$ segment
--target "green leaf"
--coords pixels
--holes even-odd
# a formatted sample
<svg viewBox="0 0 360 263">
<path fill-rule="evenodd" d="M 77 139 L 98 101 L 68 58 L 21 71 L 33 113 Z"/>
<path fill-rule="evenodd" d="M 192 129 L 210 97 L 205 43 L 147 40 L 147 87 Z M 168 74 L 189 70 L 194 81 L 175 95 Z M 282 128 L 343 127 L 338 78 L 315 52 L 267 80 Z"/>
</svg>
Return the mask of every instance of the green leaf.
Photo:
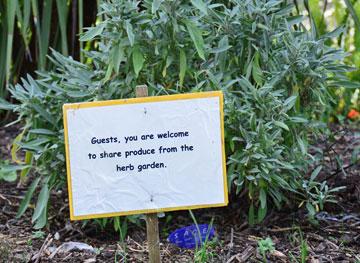
<svg viewBox="0 0 360 263">
<path fill-rule="evenodd" d="M 6 77 L 6 83 L 9 83 L 11 71 L 12 53 L 13 47 L 14 27 L 16 12 L 16 7 L 19 1 L 15 0 L 7 0 L 5 6 L 6 4 L 6 13 L 5 20 L 6 18 L 6 23 L 3 22 L 4 17 L 4 13 L 1 19 L 3 23 L 1 23 L 7 25 L 7 33 L 6 40 L 7 38 L 6 57 L 5 63 Z"/>
<path fill-rule="evenodd" d="M 33 153 L 29 151 L 26 151 L 25 156 L 25 160 L 24 160 L 26 165 L 31 165 L 32 163 L 33 157 Z M 29 166 L 29 168 L 23 169 L 20 174 L 20 181 L 21 183 L 25 181 L 25 179 L 29 173 L 31 169 Z"/>
<path fill-rule="evenodd" d="M 52 23 L 51 24 L 52 18 L 52 0 L 44 0 L 43 3 L 42 11 L 41 32 L 41 39 L 42 43 L 41 46 L 44 50 L 44 52 L 42 52 L 43 57 L 38 59 L 42 59 L 42 60 L 43 65 L 46 65 L 46 57 L 48 50 L 50 42 L 50 34 Z"/>
<path fill-rule="evenodd" d="M 108 67 L 105 75 L 103 81 L 106 82 L 110 79 L 111 75 L 111 74 L 113 71 L 114 66 L 113 61 L 114 60 L 110 60 L 110 64 L 109 62 Z"/>
<path fill-rule="evenodd" d="M 345 32 L 346 28 L 346 27 L 347 26 L 344 25 L 340 26 L 334 30 L 325 34 L 320 37 L 324 39 L 329 38 L 337 38 L 341 34 Z"/>
<path fill-rule="evenodd" d="M 305 263 L 307 262 L 308 254 L 309 251 L 307 241 L 302 239 L 302 235 L 301 237 L 301 243 L 300 247 L 301 255 L 301 263 Z"/>
<path fill-rule="evenodd" d="M 257 223 L 261 223 L 263 221 L 266 216 L 267 210 L 267 206 L 263 207 L 261 207 L 258 209 L 257 222 Z"/>
<path fill-rule="evenodd" d="M 17 143 L 21 148 L 31 150 L 40 150 L 42 147 L 39 146 L 45 143 L 49 142 L 49 138 L 40 137 L 42 138 L 35 139 L 31 141 L 27 142 L 17 142 Z"/>
<path fill-rule="evenodd" d="M 83 31 L 84 25 L 83 27 L 84 21 L 84 4 L 84 0 L 79 0 L 78 3 L 78 31 L 81 37 L 82 33 L 83 35 Z M 83 44 L 80 40 L 79 46 L 80 50 L 80 62 L 83 63 L 84 61 Z"/>
<path fill-rule="evenodd" d="M 166 76 L 168 67 L 172 64 L 173 60 L 173 56 L 172 55 L 168 55 L 166 59 L 165 65 L 162 72 L 162 76 L 165 78 Z"/>
<path fill-rule="evenodd" d="M 41 116 L 50 123 L 54 125 L 55 125 L 55 121 L 53 117 L 53 115 L 51 115 L 51 114 L 47 112 L 47 110 L 40 106 L 41 104 L 40 105 L 36 104 L 33 104 L 32 106 L 35 110 L 35 111 L 39 113 L 40 115 Z"/>
<path fill-rule="evenodd" d="M 290 27 L 292 27 L 294 25 L 301 23 L 305 18 L 305 17 L 301 15 L 296 15 L 298 16 L 292 16 L 286 19 L 287 22 Z"/>
<path fill-rule="evenodd" d="M 267 198 L 265 190 L 262 187 L 260 190 L 259 196 L 261 207 L 261 208 L 265 208 L 267 203 Z"/>
<path fill-rule="evenodd" d="M 33 130 L 29 130 L 29 133 L 35 134 L 50 135 L 56 135 L 57 133 L 53 131 L 46 129 L 31 129 Z"/>
<path fill-rule="evenodd" d="M 355 9 L 354 8 L 354 7 L 350 1 L 351 0 L 345 0 L 345 3 L 347 7 L 348 8 L 350 13 L 354 20 L 355 24 L 357 28 L 357 30 L 359 30 L 360 32 L 360 20 L 356 13 Z"/>
<path fill-rule="evenodd" d="M 42 188 L 39 195 L 36 206 L 35 210 L 32 217 L 32 223 L 34 223 L 44 212 L 45 209 L 46 211 L 47 203 L 49 198 L 50 192 L 47 183 L 45 183 Z"/>
<path fill-rule="evenodd" d="M 5 172 L 1 170 L 0 171 L 0 179 L 4 180 L 8 182 L 12 182 L 16 181 L 17 177 L 17 172 L 15 171 L 11 171 Z"/>
<path fill-rule="evenodd" d="M 208 14 L 207 10 L 207 6 L 204 1 L 200 0 L 191 0 L 192 5 L 193 5 L 198 9 L 204 14 L 206 15 Z"/>
<path fill-rule="evenodd" d="M 31 167 L 28 165 L 2 165 L 0 168 L 0 172 L 3 173 L 10 173 L 22 170 Z"/>
<path fill-rule="evenodd" d="M 295 104 L 298 97 L 297 95 L 293 96 L 292 96 L 288 98 L 285 100 L 283 105 L 285 109 L 285 111 L 289 111 L 290 109 L 294 107 Z"/>
<path fill-rule="evenodd" d="M 125 56 L 124 47 L 119 43 L 116 45 L 115 45 L 111 52 L 113 61 L 113 66 L 117 74 L 119 73 L 120 65 L 122 61 L 125 61 Z"/>
<path fill-rule="evenodd" d="M 315 179 L 318 175 L 322 168 L 321 164 L 320 166 L 317 167 L 312 173 L 310 179 L 310 181 L 314 181 Z"/>
<path fill-rule="evenodd" d="M 304 156 L 307 152 L 307 148 L 304 142 L 301 138 L 297 136 L 296 138 L 301 151 Z"/>
<path fill-rule="evenodd" d="M 252 131 L 256 131 L 256 121 L 257 123 L 256 117 L 254 113 L 252 113 L 250 117 L 250 126 Z"/>
<path fill-rule="evenodd" d="M 29 37 L 27 33 L 29 29 L 29 25 L 31 8 L 31 1 L 24 1 L 22 6 L 18 4 L 17 3 L 16 10 L 16 15 L 18 22 L 18 26 L 22 37 L 26 48 L 28 50 L 25 52 L 29 52 L 28 48 L 29 44 Z M 21 8 L 19 7 L 22 7 L 24 12 L 21 12 Z"/>
<path fill-rule="evenodd" d="M 46 225 L 47 221 L 47 204 L 46 206 L 43 210 L 41 214 L 37 219 L 35 225 L 34 224 L 34 229 L 40 229 L 44 227 Z"/>
<path fill-rule="evenodd" d="M 156 13 L 156 12 L 159 8 L 161 4 L 163 1 L 164 0 L 153 0 L 152 5 L 152 14 Z"/>
<path fill-rule="evenodd" d="M 211 49 L 210 53 L 213 53 L 218 54 L 226 51 L 230 49 L 233 46 L 229 45 L 229 43 L 228 36 L 226 35 L 223 37 L 222 37 L 218 44 L 218 47 L 216 48 Z"/>
<path fill-rule="evenodd" d="M 180 52 L 180 63 L 179 80 L 179 84 L 181 88 L 183 85 L 184 78 L 186 73 L 187 65 L 186 55 L 183 49 L 181 49 Z"/>
<path fill-rule="evenodd" d="M 145 60 L 143 56 L 143 55 L 138 47 L 136 47 L 133 52 L 132 56 L 133 60 L 133 65 L 136 76 L 138 76 L 143 66 Z"/>
<path fill-rule="evenodd" d="M 194 44 L 198 54 L 201 59 L 205 60 L 204 45 L 204 41 L 203 39 L 201 30 L 198 28 L 196 26 L 193 22 L 189 21 L 186 21 L 185 23 L 190 36 Z"/>
<path fill-rule="evenodd" d="M 114 217 L 114 229 L 115 231 L 119 231 L 121 227 L 120 224 L 120 218 L 118 217 Z"/>
<path fill-rule="evenodd" d="M 257 51 L 254 56 L 254 60 L 252 64 L 252 74 L 253 78 L 258 85 L 261 86 L 262 86 L 263 82 L 263 75 L 262 70 L 259 63 L 259 57 L 260 55 L 258 51 Z"/>
<path fill-rule="evenodd" d="M 2 98 L 0 98 L 0 109 L 7 110 L 14 110 L 16 107 L 16 105 L 14 105 L 8 102 Z"/>
<path fill-rule="evenodd" d="M 255 216 L 254 207 L 253 203 L 251 203 L 249 209 L 248 217 L 249 225 L 252 226 L 255 224 Z"/>
<path fill-rule="evenodd" d="M 34 0 L 31 0 L 34 25 L 35 27 L 36 35 L 38 43 L 38 48 L 39 56 L 40 58 L 38 62 L 38 66 L 40 69 L 44 69 L 44 62 L 42 58 L 46 57 L 45 56 L 45 50 L 42 46 L 43 41 L 42 40 L 41 31 L 42 33 L 41 26 L 39 19 L 39 12 L 38 1 Z"/>
<path fill-rule="evenodd" d="M 230 45 L 226 45 L 228 46 L 223 46 L 215 48 L 212 48 L 209 52 L 209 53 L 213 53 L 216 54 L 224 52 L 228 50 L 233 46 Z"/>
<path fill-rule="evenodd" d="M 135 41 L 135 36 L 133 32 L 133 28 L 129 20 L 126 20 L 125 23 L 125 27 L 129 41 L 131 46 L 133 46 Z"/>
<path fill-rule="evenodd" d="M 279 127 L 288 131 L 289 131 L 289 127 L 283 122 L 277 121 L 273 121 L 275 125 Z"/>
<path fill-rule="evenodd" d="M 308 123 L 309 121 L 307 119 L 300 117 L 290 117 L 290 120 L 295 123 Z"/>
<path fill-rule="evenodd" d="M 128 226 L 127 221 L 127 217 L 124 217 L 123 223 L 122 224 L 119 230 L 120 232 L 120 238 L 122 242 L 124 242 L 127 232 Z"/>
<path fill-rule="evenodd" d="M 283 179 L 282 176 L 280 176 L 275 174 L 271 176 L 273 177 L 275 182 L 277 182 L 277 184 L 286 189 L 289 189 L 289 185 L 288 182 Z"/>
<path fill-rule="evenodd" d="M 337 87 L 342 87 L 351 89 L 355 89 L 360 88 L 360 84 L 359 82 L 343 80 L 344 81 L 334 81 L 329 84 L 330 86 Z"/>
<path fill-rule="evenodd" d="M 230 148 L 232 152 L 234 152 L 235 146 L 235 144 L 233 140 L 230 140 L 229 143 Z"/>
<path fill-rule="evenodd" d="M 94 27 L 90 28 L 80 37 L 80 41 L 89 41 L 94 39 L 94 38 L 102 33 L 106 25 L 105 23 L 101 23 Z"/>
<path fill-rule="evenodd" d="M 313 205 L 309 202 L 307 202 L 306 205 L 306 207 L 310 215 L 310 216 L 314 216 L 316 213 L 316 211 Z"/>
<path fill-rule="evenodd" d="M 68 55 L 67 36 L 67 28 L 68 22 L 67 24 L 68 12 L 69 8 L 68 7 L 68 1 L 66 0 L 56 0 L 59 22 L 61 37 L 61 44 L 62 54 L 66 56 Z"/>
<path fill-rule="evenodd" d="M 33 195 L 34 191 L 35 191 L 37 186 L 40 181 L 41 178 L 39 177 L 37 177 L 32 183 L 28 189 L 23 200 L 22 200 L 17 213 L 16 218 L 20 218 L 25 212 L 27 209 Z"/>
</svg>

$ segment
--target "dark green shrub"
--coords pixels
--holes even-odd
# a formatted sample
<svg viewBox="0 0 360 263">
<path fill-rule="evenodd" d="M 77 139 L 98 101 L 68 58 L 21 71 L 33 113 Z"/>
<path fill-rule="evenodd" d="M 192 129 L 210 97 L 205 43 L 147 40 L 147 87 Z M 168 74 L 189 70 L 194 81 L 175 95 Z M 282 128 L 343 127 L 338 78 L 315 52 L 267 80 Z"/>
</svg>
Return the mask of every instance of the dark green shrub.
<svg viewBox="0 0 360 263">
<path fill-rule="evenodd" d="M 36 177 L 29 194 L 23 203 L 19 215 L 24 212 L 33 191 L 41 179 L 42 190 L 39 195 L 33 218 L 38 228 L 45 225 L 49 193 L 51 189 L 65 186 L 65 173 L 62 116 L 61 110 L 63 103 L 133 97 L 135 85 L 148 84 L 152 95 L 221 89 L 226 93 L 226 145 L 227 149 L 229 186 L 238 194 L 242 191 L 247 191 L 250 202 L 249 219 L 251 223 L 260 222 L 265 216 L 270 201 L 280 208 L 285 202 L 301 205 L 305 203 L 311 215 L 326 201 L 331 201 L 332 195 L 325 182 L 319 183 L 315 181 L 319 168 L 309 179 L 305 178 L 309 166 L 316 160 L 307 152 L 311 142 L 307 138 L 326 126 L 321 120 L 321 116 L 331 98 L 327 91 L 328 87 L 342 84 L 345 80 L 343 73 L 349 69 L 341 63 L 344 53 L 325 44 L 326 36 L 318 38 L 314 30 L 309 33 L 301 23 L 302 17 L 290 15 L 294 7 L 281 0 L 247 0 L 229 1 L 225 4 L 221 1 L 144 1 L 140 7 L 138 2 L 114 0 L 102 4 L 104 20 L 95 27 L 90 29 L 80 38 L 84 41 L 95 40 L 98 48 L 84 54 L 87 63 L 83 64 L 54 52 L 51 60 L 55 67 L 55 71 L 39 73 L 37 81 L 30 77 L 9 90 L 21 104 L 10 105 L 3 102 L 2 107 L 10 108 L 19 114 L 19 120 L 25 123 L 21 136 L 14 143 L 18 148 L 28 152 L 28 164 L 32 164 Z"/>
</svg>

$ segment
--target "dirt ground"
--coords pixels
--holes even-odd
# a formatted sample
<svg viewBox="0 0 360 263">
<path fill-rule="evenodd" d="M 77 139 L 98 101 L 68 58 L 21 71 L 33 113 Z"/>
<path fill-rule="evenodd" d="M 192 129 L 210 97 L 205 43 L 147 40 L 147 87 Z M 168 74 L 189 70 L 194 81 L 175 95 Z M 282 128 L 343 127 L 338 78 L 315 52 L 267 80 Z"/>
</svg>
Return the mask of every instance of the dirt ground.
<svg viewBox="0 0 360 263">
<path fill-rule="evenodd" d="M 350 164 L 352 150 L 360 145 L 360 127 L 353 124 L 344 127 L 333 125 L 334 138 L 320 138 L 318 146 L 324 153 L 324 168 L 319 177 L 328 181 L 331 186 L 346 186 L 346 189 L 337 194 L 338 203 L 325 205 L 325 210 L 316 214 L 316 222 L 310 223 L 303 207 L 299 209 L 287 207 L 280 211 L 272 209 L 262 224 L 251 228 L 247 223 L 247 204 L 238 197 L 232 196 L 228 207 L 212 209 L 193 210 L 199 224 L 208 223 L 213 219 L 217 237 L 206 246 L 207 262 L 261 262 L 265 261 L 258 248 L 258 241 L 270 237 L 276 250 L 267 253 L 267 262 L 301 262 L 301 253 L 307 250 L 307 262 L 360 262 L 360 163 Z M 20 186 L 15 183 L 8 183 L 0 181 L 0 262 L 147 262 L 147 250 L 145 221 L 141 219 L 139 224 L 129 223 L 125 242 L 120 241 L 119 234 L 114 231 L 112 225 L 102 228 L 95 221 L 81 222 L 70 222 L 66 189 L 52 192 L 49 212 L 49 225 L 40 232 L 32 228 L 31 217 L 34 206 L 33 203 L 22 218 L 14 219 L 19 205 L 26 192 L 26 186 Z M 160 219 L 161 254 L 163 262 L 192 262 L 201 256 L 201 251 L 178 248 L 167 241 L 168 234 L 180 227 L 193 224 L 192 220 L 187 211 L 168 213 Z M 10 149 L 11 141 L 18 132 L 17 126 L 12 128 L 0 128 L 0 159 L 10 158 Z M 65 250 L 65 244 L 70 241 L 83 243 L 90 246 L 87 250 Z M 343 169 L 340 168 L 336 156 L 343 162 Z"/>
</svg>

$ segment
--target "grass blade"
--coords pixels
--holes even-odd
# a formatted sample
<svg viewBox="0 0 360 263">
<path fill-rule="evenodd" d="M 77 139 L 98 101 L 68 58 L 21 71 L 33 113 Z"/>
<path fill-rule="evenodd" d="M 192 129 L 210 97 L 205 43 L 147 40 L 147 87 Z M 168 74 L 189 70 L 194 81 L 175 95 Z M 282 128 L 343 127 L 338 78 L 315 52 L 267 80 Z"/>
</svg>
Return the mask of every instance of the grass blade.
<svg viewBox="0 0 360 263">
<path fill-rule="evenodd" d="M 67 33 L 67 23 L 68 11 L 67 0 L 56 0 L 58 13 L 59 22 L 61 37 L 61 46 L 62 54 L 66 56 L 68 55 Z"/>
<path fill-rule="evenodd" d="M 48 52 L 49 46 L 49 41 L 51 25 L 52 4 L 53 0 L 44 0 L 43 3 L 43 8 L 41 22 L 41 43 L 42 41 L 41 47 L 43 48 L 42 55 L 43 57 L 39 58 L 42 60 L 42 64 L 46 67 L 46 56 Z"/>
<path fill-rule="evenodd" d="M 347 7 L 348 8 L 350 13 L 354 20 L 355 24 L 355 25 L 360 32 L 360 21 L 352 4 L 349 0 L 345 0 L 345 3 Z"/>
<path fill-rule="evenodd" d="M 6 72 L 6 84 L 10 83 L 9 82 L 11 71 L 12 51 L 13 44 L 14 30 L 15 15 L 16 13 L 17 0 L 7 0 L 7 5 L 6 3 L 7 9 L 7 38 L 6 59 L 6 64 L 5 68 Z"/>
<path fill-rule="evenodd" d="M 5 19 L 4 21 L 5 16 L 0 16 L 0 98 L 4 98 L 5 96 L 5 91 L 4 87 L 6 75 L 5 69 L 6 57 L 6 47 L 7 43 L 6 38 L 7 40 L 6 33 L 6 24 Z M 2 1 L 0 1 L 0 14 L 6 14 L 6 9 L 4 6 Z"/>
<path fill-rule="evenodd" d="M 29 43 L 31 38 L 28 33 L 29 32 L 29 28 L 31 9 L 31 2 L 29 1 L 24 1 L 23 4 L 23 10 L 22 12 L 21 7 L 18 3 L 16 10 L 16 16 L 18 23 L 19 30 L 22 38 L 24 42 L 27 55 L 30 57 Z"/>
<path fill-rule="evenodd" d="M 100 13 L 101 11 L 101 7 L 102 1 L 101 0 L 97 0 L 97 13 Z M 98 17 L 97 15 L 97 21 L 95 22 L 99 22 L 103 21 L 102 16 L 103 15 L 99 15 Z"/>
<path fill-rule="evenodd" d="M 25 212 L 29 205 L 32 197 L 34 193 L 41 178 L 39 177 L 32 182 L 32 183 L 28 189 L 25 196 L 20 205 L 19 209 L 17 213 L 16 218 L 20 218 Z"/>
<path fill-rule="evenodd" d="M 78 0 L 78 31 L 79 35 L 82 35 L 83 31 L 83 18 L 84 20 L 83 11 L 83 0 Z M 83 62 L 84 58 L 82 50 L 83 50 L 83 44 L 80 40 L 79 42 L 80 48 L 80 53 L 79 51 L 80 57 L 80 62 Z"/>
<path fill-rule="evenodd" d="M 41 26 L 39 20 L 39 11 L 38 2 L 35 0 L 31 0 L 33 15 L 33 19 L 35 27 L 37 39 L 38 47 L 38 67 L 40 70 L 44 70 L 44 66 L 43 62 L 41 58 L 44 57 L 43 52 L 42 42 L 41 37 Z"/>
</svg>

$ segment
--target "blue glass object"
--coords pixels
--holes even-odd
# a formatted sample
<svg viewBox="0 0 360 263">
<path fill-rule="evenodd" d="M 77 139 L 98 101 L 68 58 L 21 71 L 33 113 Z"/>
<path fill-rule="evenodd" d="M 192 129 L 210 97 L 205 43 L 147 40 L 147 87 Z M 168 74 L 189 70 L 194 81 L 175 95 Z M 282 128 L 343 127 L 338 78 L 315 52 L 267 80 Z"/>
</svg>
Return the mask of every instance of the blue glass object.
<svg viewBox="0 0 360 263">
<path fill-rule="evenodd" d="M 215 231 L 213 227 L 211 227 L 207 224 L 200 224 L 197 229 L 196 225 L 192 225 L 184 227 L 177 229 L 170 234 L 168 238 L 169 242 L 176 245 L 181 248 L 191 249 L 196 248 L 196 246 L 200 247 L 205 241 L 207 237 L 208 241 L 212 239 L 215 235 Z M 198 229 L 199 227 L 200 233 L 199 235 Z M 201 242 L 199 241 L 201 236 Z"/>
</svg>

